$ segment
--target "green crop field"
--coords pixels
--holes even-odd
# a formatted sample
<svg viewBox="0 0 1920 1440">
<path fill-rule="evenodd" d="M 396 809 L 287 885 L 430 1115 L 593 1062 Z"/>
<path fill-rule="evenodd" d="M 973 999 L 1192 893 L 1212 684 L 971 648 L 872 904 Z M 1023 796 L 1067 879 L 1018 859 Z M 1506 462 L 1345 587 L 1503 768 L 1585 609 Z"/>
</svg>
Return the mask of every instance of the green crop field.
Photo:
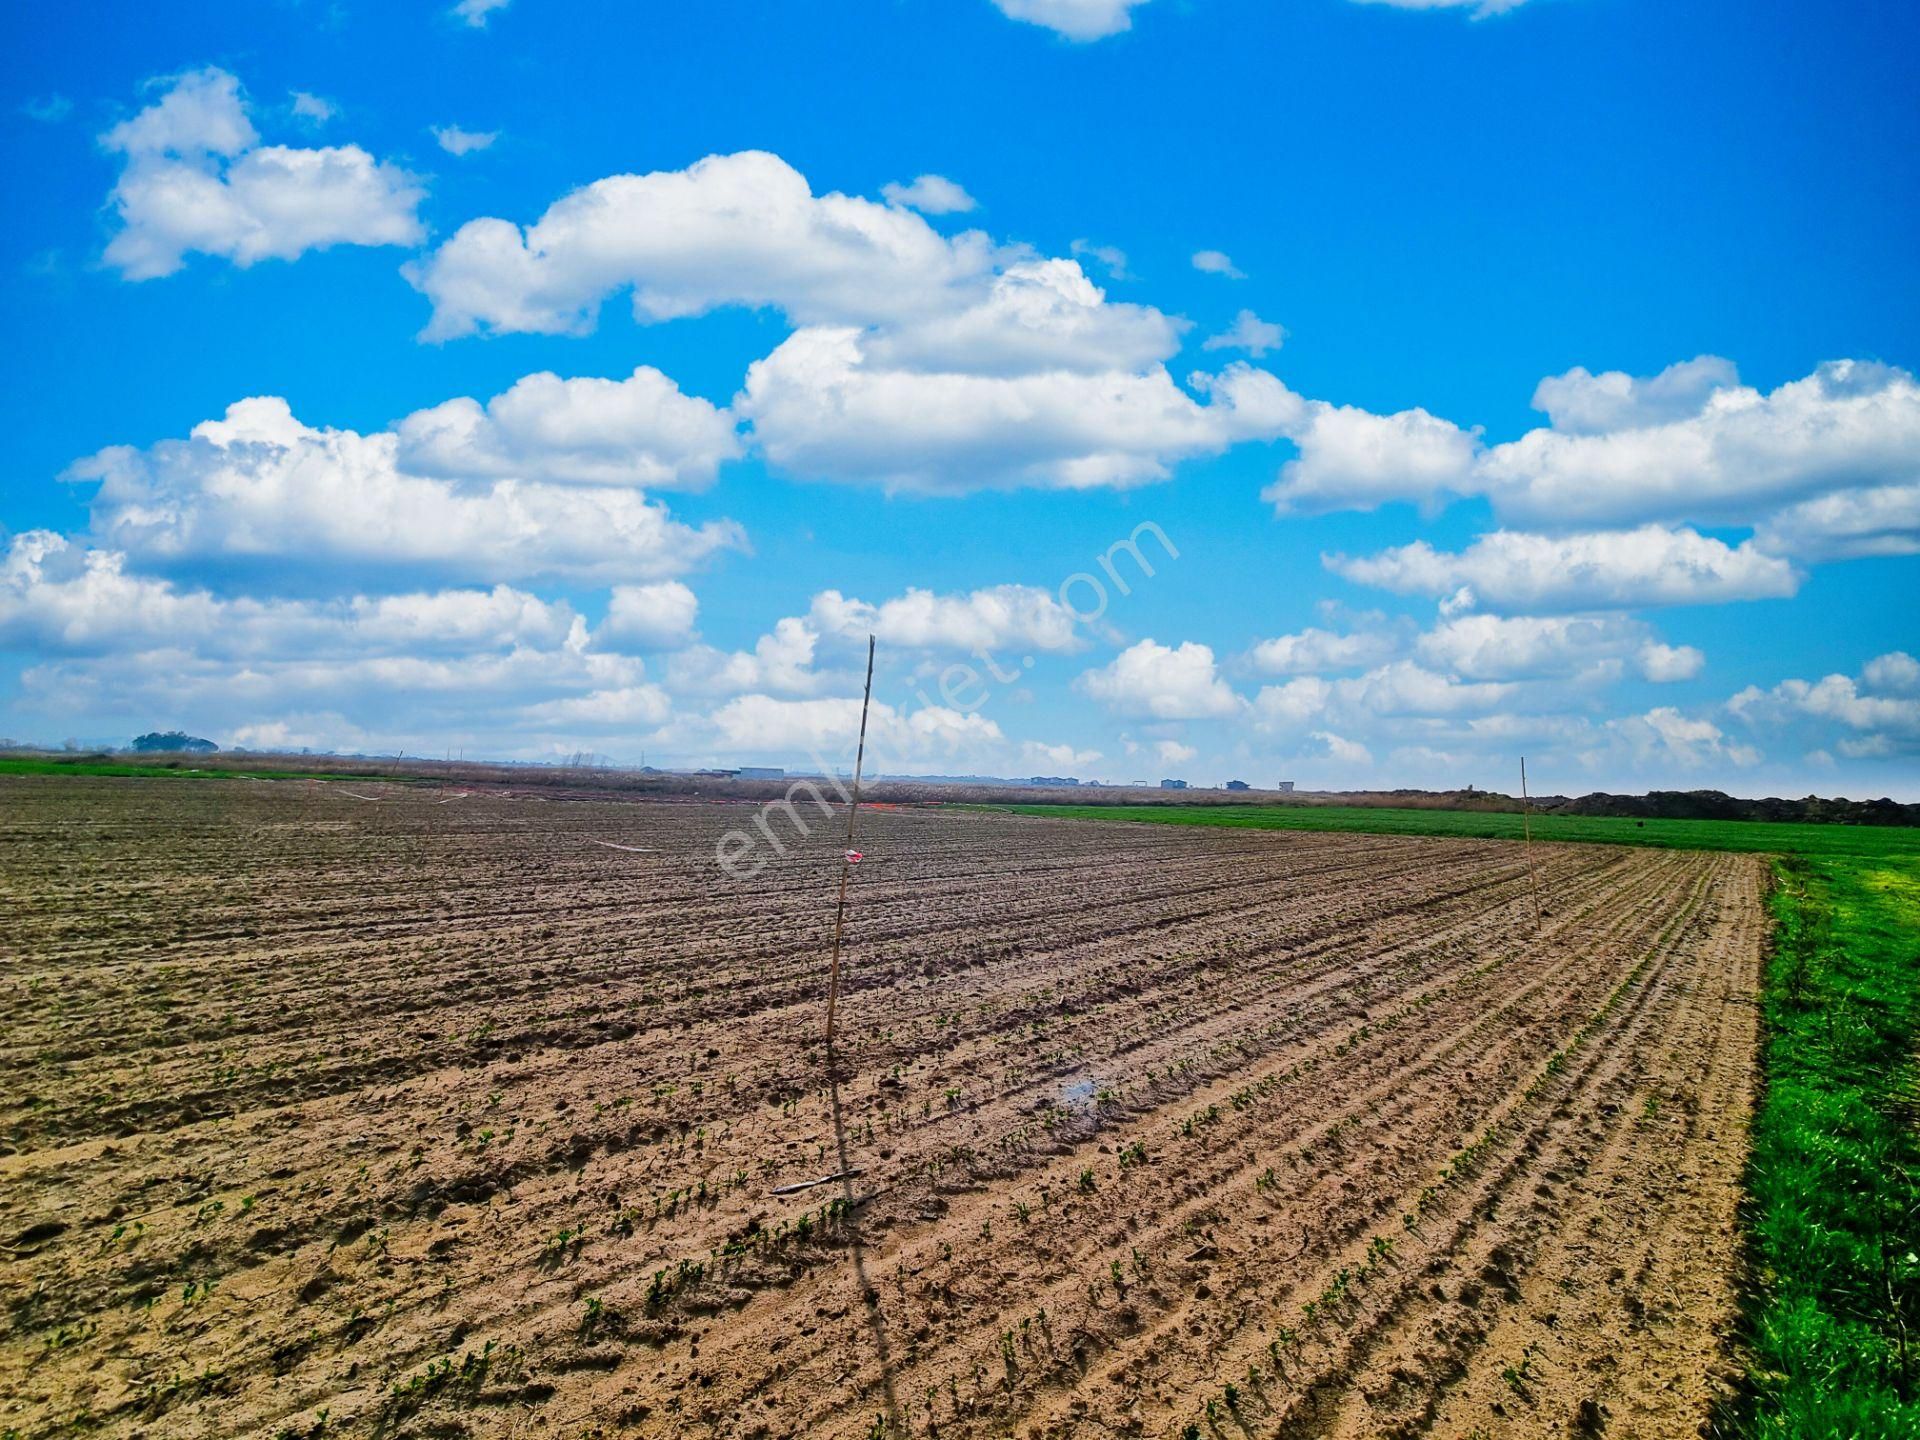
<svg viewBox="0 0 1920 1440">
<path fill-rule="evenodd" d="M 1920 828 L 1739 821 L 1704 821 L 1534 814 L 1530 822 L 1535 840 L 1639 845 L 1683 849 L 1724 850 L 1806 856 L 1863 856 L 1920 860 Z M 1018 804 L 990 808 L 1037 816 L 1240 828 L 1447 836 L 1520 840 L 1523 834 L 1523 816 L 1514 813 L 1329 806 L 1094 806 Z"/>
<path fill-rule="evenodd" d="M 1764 1096 L 1754 1120 L 1747 1184 L 1747 1387 L 1722 1417 L 1725 1432 L 1766 1437 L 1913 1437 L 1920 1431 L 1920 1277 L 1920 1073 L 1920 828 L 1546 815 L 1531 818 L 1534 839 L 1766 853 L 1775 858 L 1774 943 L 1762 994 Z M 1384 808 L 1012 805 L 995 808 L 1036 816 L 1156 824 L 1512 839 L 1523 837 L 1520 815 Z"/>
<path fill-rule="evenodd" d="M 0 775 L 73 776 L 124 778 L 292 780 L 359 780 L 367 777 L 346 774 L 309 773 L 268 768 L 255 772 L 226 768 L 198 768 L 181 763 L 154 764 L 87 757 L 72 760 L 36 755 L 32 756 L 0 756 Z M 407 777 L 380 776 L 383 783 L 408 783 Z"/>
<path fill-rule="evenodd" d="M 180 765 L 156 765 L 95 759 L 64 760 L 40 756 L 20 757 L 0 756 L 0 775 L 30 775 L 150 778 L 225 778 L 237 773 L 229 771 L 200 770 Z"/>
</svg>

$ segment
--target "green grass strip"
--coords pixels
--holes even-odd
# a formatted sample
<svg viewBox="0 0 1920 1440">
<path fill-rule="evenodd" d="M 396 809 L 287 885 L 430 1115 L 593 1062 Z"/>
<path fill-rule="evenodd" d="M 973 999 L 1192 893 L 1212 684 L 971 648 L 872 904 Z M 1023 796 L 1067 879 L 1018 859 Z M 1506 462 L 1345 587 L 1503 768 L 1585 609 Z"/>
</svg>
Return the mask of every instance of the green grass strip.
<svg viewBox="0 0 1920 1440">
<path fill-rule="evenodd" d="M 1748 1182 L 1751 1277 L 1748 1330 L 1754 1361 L 1752 1390 L 1734 1424 L 1743 1433 L 1769 1437 L 1920 1437 L 1913 1327 L 1920 1319 L 1920 1144 L 1913 1117 L 1916 1035 L 1920 1033 L 1920 869 L 1855 859 L 1779 861 L 1774 895 L 1775 945 L 1763 991 L 1766 1092 L 1754 1124 Z"/>
<path fill-rule="evenodd" d="M 1843 855 L 1920 858 L 1920 828 L 1756 821 L 1635 819 L 1629 817 L 1534 815 L 1530 819 L 1535 840 L 1615 844 L 1808 856 Z M 1058 804 L 1014 804 L 964 807 L 1040 816 L 1212 827 L 1521 839 L 1523 818 L 1516 813 L 1404 808 L 1288 805 L 1178 805 L 1114 806 Z"/>
</svg>

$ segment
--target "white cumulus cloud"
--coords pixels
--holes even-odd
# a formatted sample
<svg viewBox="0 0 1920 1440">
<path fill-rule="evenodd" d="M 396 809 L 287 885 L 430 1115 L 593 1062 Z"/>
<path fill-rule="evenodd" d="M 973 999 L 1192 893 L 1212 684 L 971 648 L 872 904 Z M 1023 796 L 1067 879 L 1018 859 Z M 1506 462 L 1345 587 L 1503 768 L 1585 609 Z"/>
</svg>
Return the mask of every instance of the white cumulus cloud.
<svg viewBox="0 0 1920 1440">
<path fill-rule="evenodd" d="M 1131 11 L 1148 0 L 992 0 L 993 4 L 1007 17 L 1044 27 L 1069 40 L 1085 42 L 1108 37 L 1131 29 Z"/>
<path fill-rule="evenodd" d="M 1866 361 L 1838 360 L 1765 393 L 1741 384 L 1731 361 L 1704 355 L 1647 378 L 1577 369 L 1540 381 L 1533 400 L 1553 423 L 1489 447 L 1480 433 L 1418 408 L 1387 415 L 1313 400 L 1288 436 L 1300 450 L 1263 494 L 1280 512 L 1370 508 L 1399 499 L 1435 506 L 1457 496 L 1486 496 L 1502 519 L 1541 529 L 1687 522 L 1758 527 L 1762 550 L 1817 559 L 1920 551 L 1920 494 L 1913 457 L 1920 452 L 1920 384 L 1905 370 Z"/>
<path fill-rule="evenodd" d="M 882 195 L 892 203 L 927 214 L 935 215 L 966 212 L 977 208 L 977 202 L 963 187 L 946 177 L 935 174 L 922 174 L 910 183 L 890 182 L 882 187 Z"/>
<path fill-rule="evenodd" d="M 1480 444 L 1477 431 L 1467 431 L 1420 408 L 1385 415 L 1316 400 L 1305 403 L 1301 416 L 1286 434 L 1299 448 L 1299 457 L 1286 463 L 1261 496 L 1282 512 L 1372 508 L 1392 500 L 1414 500 L 1430 505 L 1471 488 L 1472 466 Z"/>
<path fill-rule="evenodd" d="M 507 7 L 512 0 L 459 0 L 448 12 L 458 21 L 472 28 L 485 28 L 492 14 Z"/>
<path fill-rule="evenodd" d="M 606 297 L 627 290 L 637 318 L 655 323 L 727 306 L 772 307 L 797 327 L 772 353 L 752 364 L 733 408 L 772 463 L 799 476 L 948 495 L 982 489 L 1123 487 L 1164 479 L 1178 463 L 1251 439 L 1272 439 L 1304 423 L 1305 403 L 1268 373 L 1242 363 L 1177 383 L 1167 368 L 1189 324 L 1152 307 L 1111 301 L 1074 259 L 1040 257 L 1024 247 L 998 246 L 977 231 L 946 239 L 906 205 L 838 194 L 815 195 L 804 177 L 774 154 L 749 152 L 707 157 L 685 170 L 607 177 L 560 199 L 526 230 L 502 219 L 473 220 L 407 273 L 435 306 L 425 335 L 441 340 L 482 330 L 579 332 L 591 327 Z M 1241 339 L 1258 348 L 1272 337 L 1256 323 Z M 922 176 L 918 199 L 939 190 Z"/>
<path fill-rule="evenodd" d="M 1312 731 L 1308 738 L 1318 744 L 1327 759 L 1342 765 L 1369 767 L 1373 762 L 1373 756 L 1365 745 L 1329 731 Z"/>
<path fill-rule="evenodd" d="M 1549 535 L 1503 530 L 1481 537 L 1462 552 L 1440 552 L 1423 540 L 1365 557 L 1326 556 L 1327 566 L 1347 579 L 1401 593 L 1447 596 L 1467 586 L 1478 602 L 1505 611 L 1569 611 L 1697 604 L 1791 596 L 1798 589 L 1799 575 L 1787 561 L 1761 552 L 1749 541 L 1733 546 L 1690 530 L 1649 525 L 1632 530 Z"/>
<path fill-rule="evenodd" d="M 310 149 L 260 144 L 236 76 L 214 67 L 174 76 L 163 82 L 159 99 L 101 136 L 103 147 L 124 157 L 123 168 L 108 201 L 119 222 L 104 259 L 130 281 L 162 277 L 180 270 L 188 253 L 204 253 L 246 267 L 266 259 L 294 259 L 310 250 L 341 244 L 374 246 L 418 244 L 425 233 L 416 213 L 425 193 L 412 175 L 353 144 Z"/>
<path fill-rule="evenodd" d="M 1057 772 L 1067 773 L 1095 765 L 1103 758 L 1102 752 L 1092 749 L 1079 749 L 1070 744 L 1052 744 L 1026 740 L 1021 747 L 1022 758 L 1030 764 L 1046 766 Z"/>
<path fill-rule="evenodd" d="M 1659 519 L 1756 523 L 1773 507 L 1832 490 L 1911 479 L 1920 445 L 1920 386 L 1907 371 L 1864 361 L 1835 361 L 1766 393 L 1735 383 L 1731 365 L 1707 358 L 1611 389 L 1581 370 L 1545 384 L 1543 400 L 1559 420 L 1577 416 L 1578 429 L 1543 428 L 1488 451 L 1478 464 L 1478 483 L 1502 514 L 1565 525 Z"/>
<path fill-rule="evenodd" d="M 718 743 L 726 753 L 768 757 L 846 757 L 850 769 L 852 744 L 860 723 L 861 696 L 786 699 L 750 693 L 729 701 L 713 713 L 712 724 Z M 868 726 L 868 774 L 882 773 L 906 766 L 1000 754 L 1005 737 L 993 720 L 935 705 L 907 711 L 877 699 L 872 703 Z"/>
<path fill-rule="evenodd" d="M 1728 708 L 1748 722 L 1779 724 L 1798 719 L 1824 720 L 1853 731 L 1875 732 L 1885 737 L 1880 748 L 1890 749 L 1896 738 L 1905 750 L 1920 744 L 1920 698 L 1910 693 L 1876 693 L 1881 687 L 1873 680 L 1834 673 L 1815 681 L 1790 678 L 1766 690 L 1751 685 L 1731 698 Z M 1897 660 L 1891 667 L 1880 664 L 1878 679 L 1899 678 Z"/>
<path fill-rule="evenodd" d="M 338 106 L 321 96 L 303 91 L 293 91 L 291 95 L 291 109 L 295 116 L 316 126 L 324 125 L 338 113 Z"/>
<path fill-rule="evenodd" d="M 1881 655 L 1872 660 L 1863 668 L 1862 677 L 1868 688 L 1874 691 L 1899 694 L 1920 693 L 1920 661 L 1906 651 L 1896 651 Z"/>
<path fill-rule="evenodd" d="M 431 132 L 441 149 L 457 157 L 484 150 L 492 146 L 498 138 L 499 132 L 467 130 L 457 125 L 431 126 Z"/>
<path fill-rule="evenodd" d="M 1085 238 L 1077 238 L 1070 243 L 1070 251 L 1073 256 L 1091 260 L 1106 272 L 1113 280 L 1126 280 L 1134 278 L 1128 269 L 1128 257 L 1124 251 L 1115 246 L 1096 243 Z"/>
<path fill-rule="evenodd" d="M 408 277 L 434 304 L 426 338 L 450 339 L 480 330 L 579 333 L 592 328 L 605 297 L 629 289 L 636 318 L 657 321 L 699 314 L 723 306 L 776 307 L 800 323 L 863 324 L 951 307 L 951 290 L 987 276 L 993 255 L 985 239 L 973 231 L 949 241 L 912 210 L 841 194 L 815 195 L 802 175 L 777 156 L 763 152 L 709 156 L 685 170 L 602 178 L 560 199 L 529 227 L 492 217 L 469 221 L 421 262 L 408 267 Z"/>
<path fill-rule="evenodd" d="M 816 671 L 813 664 L 821 635 L 804 617 L 779 618 L 770 632 L 758 638 L 752 650 L 728 652 L 704 645 L 693 646 L 669 656 L 668 678 L 675 689 L 714 695 L 737 694 L 750 691 L 769 691 L 792 695 L 812 695 L 833 682 L 836 677 Z"/>
<path fill-rule="evenodd" d="M 1211 399 L 1203 405 L 1175 384 L 1164 368 L 1085 375 L 1062 369 L 1011 376 L 880 368 L 869 363 L 860 333 L 849 328 L 800 330 L 766 359 L 754 363 L 734 410 L 752 422 L 757 440 L 773 463 L 802 476 L 880 484 L 894 490 L 955 494 L 993 486 L 1068 489 L 1133 486 L 1165 478 L 1180 459 L 1220 452 L 1238 440 L 1271 436 L 1297 400 L 1271 375 L 1237 366 L 1204 381 Z"/>
<path fill-rule="evenodd" d="M 1494 680 L 1566 676 L 1612 662 L 1617 671 L 1619 661 L 1648 645 L 1646 625 L 1619 615 L 1506 617 L 1487 614 L 1472 614 L 1444 620 L 1418 639 L 1415 652 L 1427 664 L 1467 679 Z"/>
<path fill-rule="evenodd" d="M 1813 561 L 1875 556 L 1920 555 L 1920 481 L 1844 489 L 1794 504 L 1766 518 L 1755 531 L 1755 544 L 1764 551 Z"/>
<path fill-rule="evenodd" d="M 352 657 L 401 654 L 437 654 L 519 646 L 554 647 L 574 636 L 577 618 L 568 604 L 548 601 L 508 586 L 307 600 L 235 598 L 136 572 L 122 552 L 92 548 L 47 530 L 15 535 L 0 565 L 0 644 L 45 654 L 110 654 L 127 650 L 189 647 L 198 655 L 217 657 Z"/>
<path fill-rule="evenodd" d="M 122 553 L 94 548 L 48 531 L 17 535 L 0 561 L 0 644 L 38 657 L 21 672 L 17 705 L 25 713 L 139 723 L 154 715 L 191 715 L 196 729 L 255 745 L 371 744 L 375 736 L 406 736 L 411 747 L 477 742 L 495 753 L 522 743 L 545 747 L 534 731 L 619 730 L 666 721 L 670 706 L 636 659 L 598 649 L 572 606 L 507 586 L 293 599 L 230 594 L 139 572 Z"/>
<path fill-rule="evenodd" d="M 1699 674 L 1704 665 L 1706 656 L 1699 648 L 1685 645 L 1673 646 L 1650 640 L 1640 647 L 1636 657 L 1638 666 L 1643 677 L 1651 682 L 1664 683 L 1688 680 Z"/>
<path fill-rule="evenodd" d="M 308 427 L 277 397 L 257 397 L 233 403 L 221 420 L 202 422 L 183 440 L 167 440 L 145 449 L 113 446 L 69 468 L 68 479 L 99 483 L 91 504 L 94 531 L 107 545 L 153 563 L 212 558 L 292 561 L 309 565 L 362 561 L 490 581 L 553 575 L 637 581 L 684 573 L 719 551 L 745 544 L 739 526 L 724 520 L 691 527 L 672 519 L 666 507 L 631 489 L 503 479 L 459 481 L 407 473 L 399 463 L 399 435 Z"/>
<path fill-rule="evenodd" d="M 1243 309 L 1238 312 L 1234 323 L 1228 330 L 1208 338 L 1203 344 L 1204 350 L 1234 349 L 1243 350 L 1257 358 L 1281 347 L 1286 333 L 1280 325 L 1261 320 L 1251 309 Z"/>
<path fill-rule="evenodd" d="M 556 698 L 524 707 L 518 718 L 523 723 L 547 730 L 612 729 L 622 730 L 658 726 L 672 715 L 672 701 L 659 686 L 648 683 L 589 691 L 584 694 Z"/>
<path fill-rule="evenodd" d="M 876 604 L 847 597 L 837 590 L 822 591 L 812 602 L 808 618 L 823 633 L 863 640 L 870 633 L 889 649 L 906 648 L 994 654 L 1013 652 L 1067 653 L 1082 647 L 1072 612 L 1051 593 L 1038 587 L 1008 584 L 944 596 L 918 587 Z"/>
<path fill-rule="evenodd" d="M 1110 302 L 1073 259 L 1024 260 L 1009 265 L 967 303 L 948 311 L 878 327 L 863 334 L 862 354 L 874 367 L 928 374 L 958 373 L 1008 377 L 1043 374 L 1057 370 L 1097 376 L 1147 371 L 1177 352 L 1185 323 L 1147 306 Z"/>
<path fill-rule="evenodd" d="M 642 585 L 616 585 L 611 590 L 605 619 L 593 636 L 595 643 L 613 650 L 660 650 L 687 643 L 691 639 L 698 610 L 697 596 L 681 581 L 669 580 Z"/>
<path fill-rule="evenodd" d="M 1519 8 L 1528 0 L 1356 0 L 1356 3 L 1374 4 L 1392 8 L 1421 11 L 1458 9 L 1470 11 L 1473 18 L 1478 19 L 1508 12 Z"/>
<path fill-rule="evenodd" d="M 1226 253 L 1212 249 L 1205 249 L 1192 254 L 1191 261 L 1193 268 L 1203 273 L 1219 275 L 1231 279 L 1246 279 L 1245 273 L 1238 268 Z"/>
<path fill-rule="evenodd" d="M 1239 713 L 1245 704 L 1219 674 L 1211 647 L 1191 640 L 1172 647 L 1145 638 L 1120 653 L 1110 664 L 1083 673 L 1076 683 L 1083 693 L 1121 714 L 1158 720 L 1182 720 L 1225 717 Z"/>
<path fill-rule="evenodd" d="M 1738 372 L 1731 362 L 1712 355 L 1673 365 L 1654 377 L 1638 378 L 1617 370 L 1595 375 L 1582 366 L 1539 382 L 1532 402 L 1535 409 L 1548 415 L 1554 429 L 1572 435 L 1592 435 L 1682 421 L 1698 414 L 1718 391 L 1738 386 Z"/>
<path fill-rule="evenodd" d="M 1756 747 L 1732 742 L 1718 726 L 1703 717 L 1689 717 L 1674 707 L 1657 707 L 1640 715 L 1626 716 L 1608 722 L 1608 731 L 1626 746 L 1638 764 L 1696 769 L 1717 761 L 1743 768 L 1758 764 L 1762 755 Z"/>
<path fill-rule="evenodd" d="M 407 416 L 397 426 L 399 464 L 411 474 L 463 479 L 500 478 L 633 487 L 698 489 L 711 483 L 720 464 L 740 455 L 742 448 L 731 414 L 703 399 L 684 394 L 667 375 L 642 365 L 624 380 L 560 377 L 548 371 L 526 376 L 484 405 L 464 396 Z"/>
<path fill-rule="evenodd" d="M 1304 675 L 1374 666 L 1390 658 L 1400 644 L 1393 635 L 1379 631 L 1358 630 L 1342 633 L 1311 626 L 1305 630 L 1258 642 L 1249 653 L 1248 660 L 1258 672 L 1271 675 Z"/>
</svg>

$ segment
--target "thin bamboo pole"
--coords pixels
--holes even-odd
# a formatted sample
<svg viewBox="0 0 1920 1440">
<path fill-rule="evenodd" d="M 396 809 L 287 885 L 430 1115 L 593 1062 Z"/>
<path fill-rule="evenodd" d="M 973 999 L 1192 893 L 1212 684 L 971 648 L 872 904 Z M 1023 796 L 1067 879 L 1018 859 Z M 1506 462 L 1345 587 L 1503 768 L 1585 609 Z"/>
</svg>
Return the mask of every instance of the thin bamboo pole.
<svg viewBox="0 0 1920 1440">
<path fill-rule="evenodd" d="M 840 973 L 840 957 L 849 878 L 851 867 L 864 759 L 864 744 L 870 703 L 875 644 L 874 636 L 870 635 L 864 695 L 855 770 L 849 808 L 846 844 L 840 880 L 833 937 L 826 1025 L 826 1047 L 831 1061 Z"/>
<path fill-rule="evenodd" d="M 1537 874 L 1531 849 L 1530 810 L 1524 755 L 1520 760 L 1523 803 L 1523 830 L 1536 930 L 1541 928 L 1541 917 L 1537 881 Z"/>
</svg>

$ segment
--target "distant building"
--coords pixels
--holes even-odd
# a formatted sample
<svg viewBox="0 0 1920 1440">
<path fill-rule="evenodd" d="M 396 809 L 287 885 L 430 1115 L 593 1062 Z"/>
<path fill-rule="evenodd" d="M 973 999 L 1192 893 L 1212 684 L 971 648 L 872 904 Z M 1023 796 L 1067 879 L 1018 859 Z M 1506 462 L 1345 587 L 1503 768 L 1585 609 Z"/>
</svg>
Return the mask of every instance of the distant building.
<svg viewBox="0 0 1920 1440">
<path fill-rule="evenodd" d="M 1077 778 L 1053 776 L 1034 776 L 1029 778 L 1027 783 L 1033 786 L 1054 788 L 1077 787 L 1081 783 Z"/>
<path fill-rule="evenodd" d="M 742 766 L 737 773 L 737 778 L 748 780 L 775 780 L 784 779 L 786 775 L 784 768 L 774 767 Z"/>
<path fill-rule="evenodd" d="M 1251 788 L 1249 784 L 1241 780 L 1236 780 L 1227 781 L 1225 787 L 1228 791 L 1247 791 Z"/>
<path fill-rule="evenodd" d="M 1278 790 L 1283 793 L 1289 793 L 1293 792 L 1295 787 L 1293 782 L 1289 780 L 1283 780 L 1278 782 Z"/>
<path fill-rule="evenodd" d="M 1168 778 L 1160 781 L 1160 788 L 1170 790 L 1184 790 L 1188 788 L 1188 781 Z"/>
</svg>

